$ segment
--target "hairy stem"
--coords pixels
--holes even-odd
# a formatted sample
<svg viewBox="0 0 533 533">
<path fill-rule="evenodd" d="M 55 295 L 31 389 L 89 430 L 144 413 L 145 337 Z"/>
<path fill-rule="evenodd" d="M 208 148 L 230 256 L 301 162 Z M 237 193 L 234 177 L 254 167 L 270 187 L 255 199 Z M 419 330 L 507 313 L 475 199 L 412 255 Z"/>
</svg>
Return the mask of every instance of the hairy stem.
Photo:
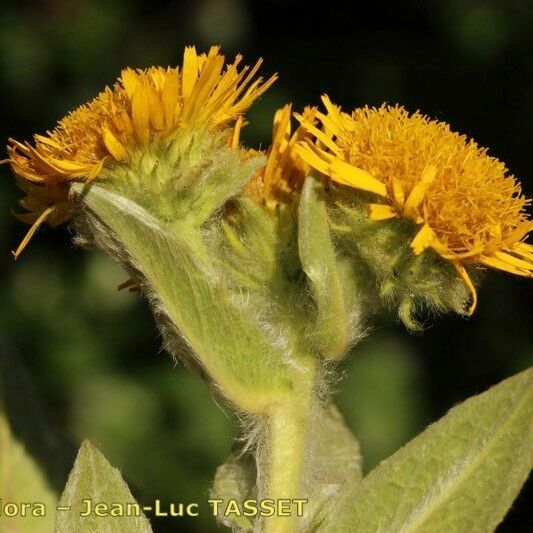
<svg viewBox="0 0 533 533">
<path fill-rule="evenodd" d="M 295 504 L 291 504 L 288 510 L 284 511 L 280 506 L 280 500 L 306 499 L 301 486 L 304 454 L 311 408 L 315 373 L 314 365 L 309 365 L 304 371 L 298 382 L 298 387 L 294 392 L 293 397 L 271 407 L 268 414 L 268 474 L 266 498 L 273 499 L 276 510 L 273 516 L 264 518 L 261 530 L 265 533 L 291 533 L 295 532 L 296 512 Z"/>
</svg>

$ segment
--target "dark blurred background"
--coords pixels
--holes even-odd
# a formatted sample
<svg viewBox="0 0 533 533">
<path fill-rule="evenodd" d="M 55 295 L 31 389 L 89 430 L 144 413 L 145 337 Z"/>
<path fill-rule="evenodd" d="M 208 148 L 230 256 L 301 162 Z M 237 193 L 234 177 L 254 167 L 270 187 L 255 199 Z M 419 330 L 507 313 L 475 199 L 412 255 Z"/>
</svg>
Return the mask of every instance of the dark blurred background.
<svg viewBox="0 0 533 533">
<path fill-rule="evenodd" d="M 193 1 L 81 0 L 43 0 L 26 2 L 3 0 L 0 10 L 0 138 L 27 139 L 50 128 L 67 111 L 96 95 L 106 84 L 112 84 L 122 67 L 179 64 L 184 46 L 191 43 L 202 49 L 219 42 L 229 57 L 242 50 L 249 64 L 264 56 L 263 74 L 280 73 L 280 81 L 252 108 L 243 141 L 255 147 L 268 145 L 274 109 L 291 100 L 297 108 L 318 102 L 323 91 L 347 109 L 364 104 L 399 103 L 450 123 L 454 129 L 470 135 L 507 163 L 530 197 L 533 192 L 531 149 L 533 145 L 533 5 L 530 0 L 448 0 L 392 2 L 376 0 L 350 12 L 330 1 L 320 8 L 303 1 L 197 0 Z M 214 469 L 228 454 L 236 427 L 230 416 L 215 404 L 201 381 L 163 353 L 147 305 L 138 295 L 115 290 L 126 276 L 102 254 L 73 248 L 68 229 L 42 229 L 16 264 L 10 255 L 27 228 L 10 216 L 19 196 L 7 165 L 0 166 L 0 270 L 1 274 L 0 349 L 22 363 L 54 426 L 74 445 L 87 436 L 122 470 L 140 501 L 205 501 Z M 367 471 L 455 404 L 533 363 L 532 312 L 533 283 L 491 271 L 484 284 L 475 316 L 468 320 L 452 317 L 428 317 L 424 335 L 410 335 L 391 317 L 381 317 L 372 336 L 357 347 L 345 365 L 346 377 L 338 386 L 338 404 L 362 444 Z M 208 516 L 198 519 L 154 522 L 155 531 L 212 531 L 215 527 Z M 500 531 L 527 530 L 527 495 L 523 492 Z"/>
</svg>

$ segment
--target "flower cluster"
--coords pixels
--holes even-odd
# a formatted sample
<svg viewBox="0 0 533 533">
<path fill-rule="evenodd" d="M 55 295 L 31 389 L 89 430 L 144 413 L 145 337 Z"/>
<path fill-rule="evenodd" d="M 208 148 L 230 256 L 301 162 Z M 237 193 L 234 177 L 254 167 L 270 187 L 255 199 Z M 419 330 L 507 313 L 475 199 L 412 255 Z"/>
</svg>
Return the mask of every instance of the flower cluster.
<svg viewBox="0 0 533 533">
<path fill-rule="evenodd" d="M 324 96 L 325 113 L 316 112 L 321 128 L 306 117 L 298 117 L 303 127 L 314 136 L 314 141 L 299 143 L 295 152 L 315 170 L 337 183 L 373 195 L 368 204 L 368 216 L 377 222 L 399 217 L 411 219 L 418 229 L 411 245 L 414 254 L 418 255 L 428 249 L 432 249 L 445 259 L 452 262 L 472 293 L 471 313 L 476 305 L 476 292 L 464 264 L 481 264 L 522 276 L 533 277 L 533 246 L 523 241 L 533 226 L 525 210 L 529 202 L 522 194 L 519 183 L 507 171 L 505 165 L 467 137 L 453 132 L 446 123 L 431 120 L 418 112 L 410 114 L 400 106 L 363 107 L 348 115 Z"/>
<path fill-rule="evenodd" d="M 347 114 L 323 96 L 324 112 L 313 106 L 294 116 L 301 124 L 291 132 L 292 109 L 290 104 L 277 111 L 274 118 L 273 139 L 265 163 L 249 180 L 244 192 L 271 210 L 282 204 L 296 201 L 306 177 L 311 172 L 333 185 L 359 191 L 368 208 L 368 217 L 378 225 L 394 218 L 409 219 L 417 230 L 410 244 L 415 256 L 431 250 L 454 266 L 472 293 L 470 312 L 474 310 L 478 298 L 466 267 L 481 265 L 528 277 L 533 277 L 533 246 L 525 242 L 533 224 L 526 211 L 529 202 L 522 193 L 520 185 L 503 164 L 466 136 L 453 132 L 447 124 L 430 119 L 418 112 L 411 114 L 399 106 L 364 107 Z M 55 226 L 69 217 L 68 189 L 73 180 L 90 183 L 108 166 L 119 165 L 148 145 L 169 138 L 177 131 L 196 128 L 212 131 L 227 131 L 228 144 L 237 149 L 244 111 L 274 82 L 276 75 L 264 81 L 256 76 L 261 60 L 252 68 L 239 68 L 241 56 L 225 67 L 224 57 L 215 46 L 206 54 L 198 54 L 193 46 L 185 49 L 182 67 L 139 70 L 125 69 L 115 85 L 62 119 L 53 131 L 35 136 L 33 144 L 10 140 L 8 148 L 10 162 L 25 196 L 20 203 L 27 212 L 17 216 L 33 226 L 14 253 L 17 257 L 43 221 Z"/>
<path fill-rule="evenodd" d="M 73 181 L 83 181 L 89 183 L 99 175 L 107 163 L 126 161 L 133 152 L 157 139 L 163 139 L 184 128 L 205 127 L 214 130 L 232 126 L 229 141 L 232 146 L 238 145 L 243 112 L 275 81 L 276 75 L 264 82 L 261 78 L 254 79 L 261 64 L 260 59 L 253 68 L 238 68 L 243 56 L 237 56 L 233 63 L 224 68 L 226 60 L 217 47 L 212 47 L 207 54 L 197 54 L 195 47 L 186 47 L 182 67 L 168 68 L 154 67 L 144 70 L 124 69 L 114 88 L 108 88 L 89 103 L 80 107 L 61 120 L 53 131 L 34 137 L 34 145 L 11 140 L 8 148 L 9 160 L 17 177 L 19 185 L 26 194 L 20 205 L 29 212 L 18 216 L 33 226 L 14 254 L 18 256 L 40 224 L 47 220 L 52 226 L 62 222 L 69 216 L 68 185 Z"/>
</svg>

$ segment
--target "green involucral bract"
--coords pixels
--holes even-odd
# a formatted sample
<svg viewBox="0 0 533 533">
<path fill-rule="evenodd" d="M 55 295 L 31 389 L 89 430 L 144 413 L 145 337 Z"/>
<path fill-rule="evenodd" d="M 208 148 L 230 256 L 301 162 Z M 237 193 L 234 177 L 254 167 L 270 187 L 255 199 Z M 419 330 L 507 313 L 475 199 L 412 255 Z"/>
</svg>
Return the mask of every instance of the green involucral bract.
<svg viewBox="0 0 533 533">
<path fill-rule="evenodd" d="M 366 211 L 367 195 L 349 188 L 330 184 L 328 191 L 328 212 L 332 232 L 340 254 L 349 257 L 358 285 L 359 304 L 367 315 L 384 308 L 396 311 L 401 321 L 411 330 L 420 330 L 421 326 L 416 317 L 419 312 L 427 309 L 441 313 L 449 311 L 465 314 L 469 296 L 467 289 L 450 263 L 442 259 L 435 253 L 428 251 L 416 256 L 409 245 L 417 230 L 416 226 L 408 220 L 398 219 L 377 222 L 369 219 Z"/>
<path fill-rule="evenodd" d="M 316 318 L 310 326 L 311 344 L 317 352 L 329 359 L 337 359 L 343 357 L 349 348 L 361 335 L 361 312 L 360 299 L 352 261 L 346 255 L 342 256 L 337 252 L 327 209 L 327 198 L 322 181 L 309 176 L 304 185 L 299 205 L 298 234 L 299 254 L 302 266 L 311 284 Z"/>
</svg>

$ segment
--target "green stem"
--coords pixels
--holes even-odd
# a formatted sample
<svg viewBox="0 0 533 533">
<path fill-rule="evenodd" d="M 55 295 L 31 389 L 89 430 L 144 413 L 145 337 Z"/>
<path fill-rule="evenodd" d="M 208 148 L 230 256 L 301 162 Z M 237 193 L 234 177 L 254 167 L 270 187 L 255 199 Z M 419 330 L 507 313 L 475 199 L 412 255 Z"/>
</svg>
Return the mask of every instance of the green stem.
<svg viewBox="0 0 533 533">
<path fill-rule="evenodd" d="M 274 505 L 278 506 L 280 500 L 302 499 L 307 497 L 302 492 L 301 484 L 305 446 L 311 409 L 315 370 L 314 365 L 310 365 L 305 370 L 298 382 L 298 388 L 294 393 L 293 397 L 271 407 L 268 416 L 268 476 L 266 498 L 274 500 Z M 296 512 L 295 505 L 290 505 L 290 516 L 281 516 L 276 512 L 273 516 L 264 518 L 262 530 L 265 533 L 293 533 L 295 529 Z"/>
</svg>

